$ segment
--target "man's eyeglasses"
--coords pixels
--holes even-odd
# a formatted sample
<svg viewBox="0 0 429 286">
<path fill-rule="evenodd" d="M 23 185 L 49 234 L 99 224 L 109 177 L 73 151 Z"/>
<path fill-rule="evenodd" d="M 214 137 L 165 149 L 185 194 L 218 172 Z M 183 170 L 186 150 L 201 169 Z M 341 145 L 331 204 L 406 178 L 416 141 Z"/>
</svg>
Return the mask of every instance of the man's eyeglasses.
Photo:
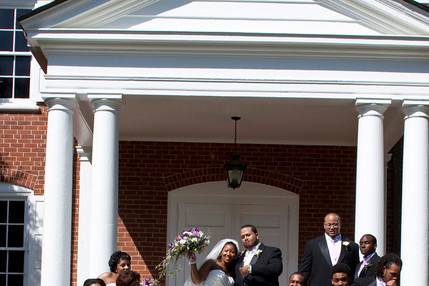
<svg viewBox="0 0 429 286">
<path fill-rule="evenodd" d="M 330 227 L 334 228 L 338 228 L 339 226 L 339 224 L 337 223 L 331 223 L 333 224 L 329 223 L 328 224 L 324 224 L 325 227 L 330 228 Z"/>
</svg>

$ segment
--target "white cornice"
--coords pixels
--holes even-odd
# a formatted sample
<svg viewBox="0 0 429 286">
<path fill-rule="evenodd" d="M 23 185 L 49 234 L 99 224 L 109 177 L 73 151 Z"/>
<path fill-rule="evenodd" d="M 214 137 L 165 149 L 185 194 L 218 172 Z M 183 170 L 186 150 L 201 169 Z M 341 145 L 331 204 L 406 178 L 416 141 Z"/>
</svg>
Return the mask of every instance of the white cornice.
<svg viewBox="0 0 429 286">
<path fill-rule="evenodd" d="M 235 54 L 304 55 L 346 57 L 390 57 L 394 58 L 403 57 L 429 58 L 429 36 L 374 36 L 298 35 L 247 34 L 239 33 L 235 34 L 165 33 L 152 33 L 115 31 L 73 30 L 40 30 L 38 31 L 26 31 L 32 39 L 34 45 L 43 47 L 44 54 L 48 55 L 50 51 L 72 53 L 97 51 L 97 53 L 110 52 L 122 52 L 140 53 L 153 52 L 196 53 Z"/>
</svg>

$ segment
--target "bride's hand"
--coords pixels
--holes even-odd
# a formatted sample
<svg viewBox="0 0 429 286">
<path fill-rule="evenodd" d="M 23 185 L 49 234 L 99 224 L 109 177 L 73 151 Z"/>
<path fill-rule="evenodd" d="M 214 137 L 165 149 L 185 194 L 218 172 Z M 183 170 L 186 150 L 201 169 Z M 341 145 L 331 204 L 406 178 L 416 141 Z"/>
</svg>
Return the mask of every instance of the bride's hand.
<svg viewBox="0 0 429 286">
<path fill-rule="evenodd" d="M 196 264 L 196 254 L 194 253 L 188 253 L 189 263 L 189 264 L 193 265 L 191 264 Z"/>
</svg>

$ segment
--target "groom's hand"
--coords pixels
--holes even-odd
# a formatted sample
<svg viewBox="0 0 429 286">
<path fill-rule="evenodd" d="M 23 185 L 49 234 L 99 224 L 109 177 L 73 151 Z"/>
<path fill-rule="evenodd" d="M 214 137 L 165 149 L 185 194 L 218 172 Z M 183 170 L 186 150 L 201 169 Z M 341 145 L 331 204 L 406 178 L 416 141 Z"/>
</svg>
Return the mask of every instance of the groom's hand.
<svg viewBox="0 0 429 286">
<path fill-rule="evenodd" d="M 249 273 L 249 266 L 247 265 L 245 266 L 244 266 L 240 268 L 240 272 L 243 277 L 247 276 Z"/>
</svg>

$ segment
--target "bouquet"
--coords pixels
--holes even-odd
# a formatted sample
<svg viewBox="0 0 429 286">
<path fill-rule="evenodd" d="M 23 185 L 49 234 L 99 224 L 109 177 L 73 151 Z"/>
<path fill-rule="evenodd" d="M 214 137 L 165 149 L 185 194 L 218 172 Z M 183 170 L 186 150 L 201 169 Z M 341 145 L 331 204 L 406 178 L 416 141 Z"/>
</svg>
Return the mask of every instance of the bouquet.
<svg viewBox="0 0 429 286">
<path fill-rule="evenodd" d="M 167 276 L 167 269 L 171 261 L 177 261 L 180 257 L 200 253 L 204 247 L 208 246 L 210 242 L 209 237 L 197 227 L 193 227 L 193 228 L 186 230 L 179 234 L 173 242 L 168 244 L 168 247 L 166 256 L 156 268 L 159 273 L 159 279 L 163 278 Z"/>
<path fill-rule="evenodd" d="M 158 280 L 145 278 L 140 284 L 140 286 L 158 286 L 159 284 Z"/>
</svg>

